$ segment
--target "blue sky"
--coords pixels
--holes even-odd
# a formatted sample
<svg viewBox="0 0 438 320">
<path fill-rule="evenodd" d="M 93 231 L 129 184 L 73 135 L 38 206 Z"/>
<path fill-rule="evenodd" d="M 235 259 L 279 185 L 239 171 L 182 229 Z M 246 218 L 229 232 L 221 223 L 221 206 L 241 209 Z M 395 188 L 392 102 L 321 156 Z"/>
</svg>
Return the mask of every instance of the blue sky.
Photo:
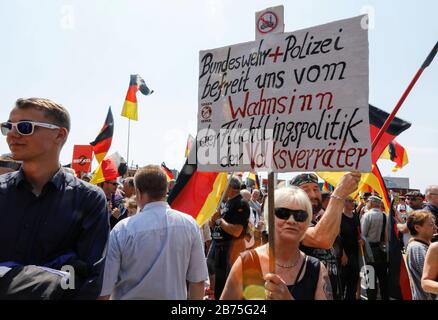
<svg viewBox="0 0 438 320">
<path fill-rule="evenodd" d="M 283 4 L 285 8 L 285 31 L 289 32 L 299 29 L 359 15 L 368 10 L 373 25 L 369 32 L 370 74 L 370 103 L 388 111 L 392 109 L 413 76 L 438 39 L 438 25 L 436 21 L 438 2 L 428 1 L 366 1 L 336 0 L 332 1 L 186 0 L 139 1 L 129 0 L 66 0 L 12 1 L 0 0 L 0 38 L 2 50 L 0 54 L 0 118 L 6 120 L 15 100 L 20 97 L 40 96 L 53 99 L 68 107 L 72 118 L 72 130 L 61 156 L 62 164 L 71 162 L 73 144 L 86 144 L 94 139 L 102 125 L 110 104 L 115 116 L 115 133 L 110 153 L 117 151 L 126 157 L 127 120 L 120 115 L 131 73 L 138 73 L 155 92 L 149 97 L 139 96 L 139 121 L 132 123 L 130 159 L 140 165 L 165 161 L 168 167 L 180 169 L 184 161 L 183 157 L 187 135 L 196 133 L 198 58 L 199 51 L 254 40 L 254 13 L 267 7 Z M 407 149 L 410 163 L 397 173 L 391 173 L 389 162 L 379 161 L 383 175 L 410 178 L 411 187 L 423 189 L 430 184 L 438 184 L 438 170 L 435 163 L 438 155 L 438 57 L 424 73 L 405 102 L 398 116 L 413 123 L 412 127 L 396 139 Z M 0 139 L 0 153 L 9 152 L 5 139 Z"/>
</svg>

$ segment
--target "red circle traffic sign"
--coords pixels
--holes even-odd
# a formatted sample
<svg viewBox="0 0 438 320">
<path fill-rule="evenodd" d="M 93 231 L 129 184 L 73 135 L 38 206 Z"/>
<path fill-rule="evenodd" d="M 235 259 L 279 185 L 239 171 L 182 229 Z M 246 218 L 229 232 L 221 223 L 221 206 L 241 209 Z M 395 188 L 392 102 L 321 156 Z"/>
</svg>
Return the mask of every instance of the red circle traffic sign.
<svg viewBox="0 0 438 320">
<path fill-rule="evenodd" d="M 265 34 L 270 32 L 274 30 L 277 27 L 278 23 L 278 19 L 277 15 L 273 12 L 271 11 L 267 11 L 260 16 L 257 22 L 257 30 L 261 33 Z"/>
</svg>

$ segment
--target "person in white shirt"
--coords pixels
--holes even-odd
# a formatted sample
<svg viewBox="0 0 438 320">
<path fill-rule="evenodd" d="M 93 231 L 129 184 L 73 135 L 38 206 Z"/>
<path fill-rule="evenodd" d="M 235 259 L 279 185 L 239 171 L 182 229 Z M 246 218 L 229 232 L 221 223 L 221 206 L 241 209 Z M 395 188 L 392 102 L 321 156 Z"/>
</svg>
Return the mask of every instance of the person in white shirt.
<svg viewBox="0 0 438 320">
<path fill-rule="evenodd" d="M 142 209 L 135 215 L 119 222 L 111 232 L 105 264 L 104 279 L 101 294 L 101 299 L 151 299 L 172 300 L 203 299 L 204 293 L 204 283 L 208 278 L 207 266 L 199 227 L 193 217 L 178 211 L 171 209 L 165 200 L 167 192 L 167 180 L 165 172 L 158 165 L 149 165 L 137 171 L 134 180 L 138 207 Z"/>
</svg>

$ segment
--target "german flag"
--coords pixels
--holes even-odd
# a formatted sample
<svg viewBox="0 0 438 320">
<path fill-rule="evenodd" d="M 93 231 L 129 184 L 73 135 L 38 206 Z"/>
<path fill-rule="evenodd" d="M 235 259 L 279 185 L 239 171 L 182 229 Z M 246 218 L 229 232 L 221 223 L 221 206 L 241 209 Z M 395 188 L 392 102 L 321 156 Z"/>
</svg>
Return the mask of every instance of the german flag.
<svg viewBox="0 0 438 320">
<path fill-rule="evenodd" d="M 388 291 L 390 299 L 403 300 L 412 300 L 412 294 L 410 286 L 408 273 L 404 258 L 403 258 L 401 245 L 398 236 L 399 231 L 398 231 L 395 219 L 394 203 L 394 199 L 392 199 L 390 213 L 388 219 L 388 254 L 389 258 L 388 275 Z"/>
<path fill-rule="evenodd" d="M 174 180 L 174 176 L 171 170 L 166 166 L 164 162 L 161 164 L 161 168 L 165 171 L 166 175 L 167 181 L 168 182 L 172 180 Z"/>
<path fill-rule="evenodd" d="M 98 162 L 98 164 L 102 162 L 111 146 L 114 129 L 114 121 L 113 116 L 111 111 L 111 107 L 109 107 L 108 113 L 104 124 L 98 135 L 94 141 L 89 144 L 93 146 L 93 151 Z"/>
<path fill-rule="evenodd" d="M 396 165 L 392 168 L 393 173 L 394 172 L 400 169 L 406 165 L 409 162 L 408 159 L 407 153 L 404 147 L 394 140 L 394 141 L 390 142 L 389 144 L 380 157 L 381 159 L 385 159 L 393 161 Z"/>
<path fill-rule="evenodd" d="M 391 122 L 387 129 L 384 133 L 376 146 L 372 152 L 372 163 L 376 163 L 385 149 L 392 140 L 397 136 L 404 131 L 408 129 L 412 124 L 408 122 L 399 118 L 395 117 Z M 380 129 L 383 125 L 389 114 L 384 111 L 373 106 L 369 104 L 369 114 L 370 126 L 371 142 L 376 137 Z"/>
<path fill-rule="evenodd" d="M 260 189 L 260 183 L 259 178 L 257 174 L 255 172 L 251 171 L 248 176 L 248 179 L 254 182 L 255 188 L 256 189 Z"/>
<path fill-rule="evenodd" d="M 170 193 L 167 200 L 170 206 L 174 209 L 188 214 L 195 218 L 198 224 L 202 225 L 214 214 L 216 210 L 227 183 L 227 173 L 207 172 L 201 172 L 197 171 L 197 164 L 188 164 L 187 160 L 177 179 L 174 187 Z"/>
<path fill-rule="evenodd" d="M 191 150 L 193 146 L 196 142 L 194 137 L 190 134 L 189 134 L 186 145 L 185 156 L 187 158 L 188 158 Z"/>
<path fill-rule="evenodd" d="M 372 172 L 370 173 L 366 173 L 362 175 L 361 182 L 362 182 L 370 187 L 381 196 L 385 207 L 386 212 L 389 212 L 390 208 L 390 202 L 387 190 L 383 178 L 377 165 L 378 164 L 373 164 L 372 167 Z"/>
<path fill-rule="evenodd" d="M 127 166 L 126 161 L 122 158 L 118 152 L 116 152 L 102 161 L 97 169 L 93 173 L 90 183 L 97 184 L 101 183 L 105 181 L 109 181 L 117 179 L 119 176 L 123 176 L 127 170 Z"/>
<path fill-rule="evenodd" d="M 351 195 L 352 198 L 356 198 L 358 192 L 365 190 L 369 192 L 370 188 L 381 196 L 385 206 L 386 211 L 389 212 L 390 207 L 388 195 L 384 181 L 382 177 L 379 169 L 376 164 L 372 164 L 372 172 L 368 173 L 363 173 L 361 177 L 357 191 Z M 336 187 L 340 180 L 347 172 L 317 172 L 318 176 L 333 186 Z"/>
<path fill-rule="evenodd" d="M 138 90 L 146 96 L 152 94 L 154 90 L 150 90 L 145 83 L 144 79 L 137 74 L 130 76 L 130 82 L 129 86 L 123 107 L 121 115 L 129 119 L 137 121 L 138 119 L 137 103 L 137 99 L 136 94 Z"/>
<path fill-rule="evenodd" d="M 332 191 L 330 189 L 329 183 L 328 185 L 327 181 L 324 181 L 322 188 L 322 191 L 324 192 L 328 192 Z"/>
</svg>

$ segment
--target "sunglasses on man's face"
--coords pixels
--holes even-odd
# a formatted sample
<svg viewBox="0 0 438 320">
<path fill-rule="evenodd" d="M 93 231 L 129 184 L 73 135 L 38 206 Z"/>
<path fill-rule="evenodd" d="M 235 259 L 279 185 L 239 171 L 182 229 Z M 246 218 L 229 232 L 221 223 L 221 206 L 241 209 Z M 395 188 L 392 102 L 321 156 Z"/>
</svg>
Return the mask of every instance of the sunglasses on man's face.
<svg viewBox="0 0 438 320">
<path fill-rule="evenodd" d="M 116 182 L 111 182 L 105 181 L 105 183 L 110 184 L 114 186 L 118 186 L 118 183 Z"/>
<path fill-rule="evenodd" d="M 53 129 L 60 129 L 60 127 L 52 124 L 38 122 L 28 121 L 21 121 L 17 122 L 4 122 L 0 124 L 2 134 L 6 136 L 14 127 L 20 135 L 32 135 L 34 132 L 35 126 L 44 127 L 44 128 Z"/>
<path fill-rule="evenodd" d="M 308 218 L 308 213 L 304 210 L 294 210 L 286 208 L 275 208 L 274 211 L 275 216 L 280 219 L 284 220 L 288 220 L 292 214 L 295 221 L 298 222 L 303 222 L 307 220 Z"/>
</svg>

